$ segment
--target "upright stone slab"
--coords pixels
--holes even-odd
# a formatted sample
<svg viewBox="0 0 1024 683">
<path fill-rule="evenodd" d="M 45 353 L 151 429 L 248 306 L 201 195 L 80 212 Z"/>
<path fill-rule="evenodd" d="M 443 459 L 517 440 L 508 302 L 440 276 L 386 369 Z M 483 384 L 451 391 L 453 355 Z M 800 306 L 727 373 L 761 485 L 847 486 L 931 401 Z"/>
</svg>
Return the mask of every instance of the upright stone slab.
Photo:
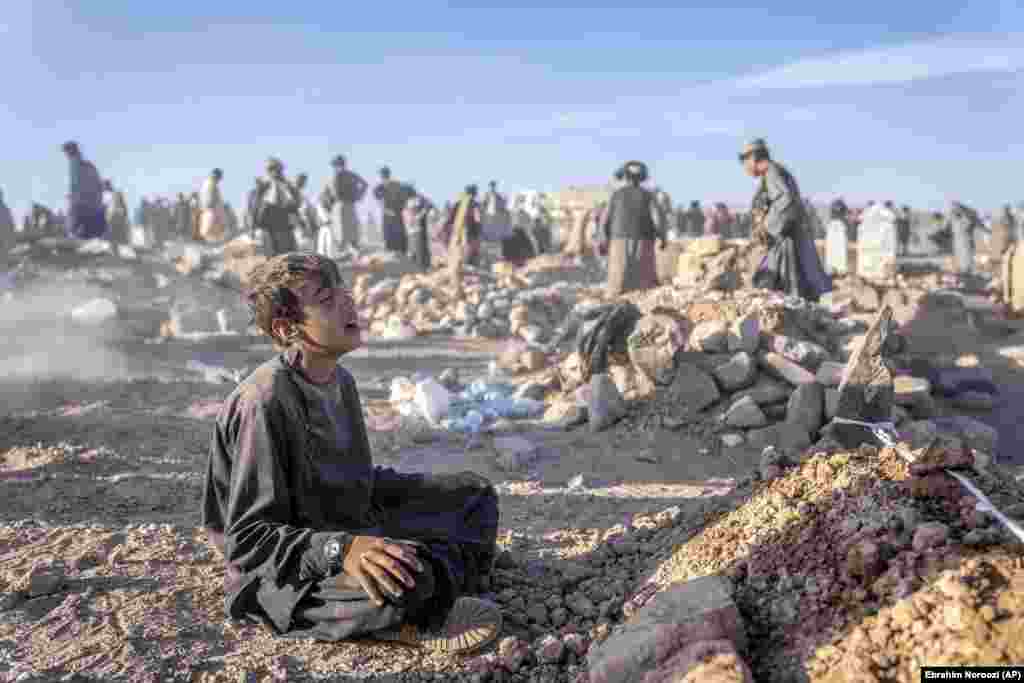
<svg viewBox="0 0 1024 683">
<path fill-rule="evenodd" d="M 741 652 L 746 646 L 746 636 L 743 620 L 732 599 L 732 584 L 727 578 L 711 575 L 676 584 L 656 595 L 630 620 L 599 646 L 591 648 L 588 657 L 590 683 L 633 683 L 644 680 L 644 675 L 686 646 L 696 642 L 726 640 L 732 642 Z"/>
<path fill-rule="evenodd" d="M 866 210 L 858 230 L 858 273 L 861 277 L 871 280 L 882 280 L 891 276 L 895 271 L 897 248 L 896 215 L 878 204 Z"/>
<path fill-rule="evenodd" d="M 838 219 L 832 219 L 828 224 L 826 235 L 825 256 L 826 270 L 833 274 L 844 275 L 849 271 L 848 256 L 848 245 L 846 224 Z"/>
<path fill-rule="evenodd" d="M 870 423 L 887 422 L 891 420 L 895 394 L 893 378 L 894 374 L 887 355 L 899 350 L 901 339 L 891 331 L 892 311 L 887 305 L 878 314 L 865 334 L 855 347 L 843 375 L 843 380 L 839 387 L 839 395 L 836 417 Z M 864 443 L 879 444 L 870 429 L 856 425 L 833 423 L 833 433 L 845 448 L 855 448 Z"/>
<path fill-rule="evenodd" d="M 1003 277 L 1004 301 L 1014 313 L 1021 313 L 1024 309 L 1024 248 L 1021 248 L 1020 243 L 1014 243 L 1005 254 L 1002 273 Z"/>
</svg>

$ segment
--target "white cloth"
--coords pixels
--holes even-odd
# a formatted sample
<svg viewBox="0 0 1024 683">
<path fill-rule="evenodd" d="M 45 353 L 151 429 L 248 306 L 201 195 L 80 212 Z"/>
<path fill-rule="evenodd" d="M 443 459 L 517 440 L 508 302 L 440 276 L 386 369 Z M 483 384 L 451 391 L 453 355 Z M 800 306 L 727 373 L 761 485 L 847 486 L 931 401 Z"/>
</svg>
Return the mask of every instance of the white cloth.
<svg viewBox="0 0 1024 683">
<path fill-rule="evenodd" d="M 219 185 L 212 177 L 206 179 L 200 191 L 200 205 L 202 209 L 206 210 L 223 211 L 223 201 Z"/>
<path fill-rule="evenodd" d="M 841 220 L 832 218 L 827 227 L 825 250 L 826 254 L 826 270 L 831 274 L 845 274 L 848 270 L 848 245 L 846 224 Z"/>
<path fill-rule="evenodd" d="M 318 229 L 315 250 L 317 254 L 333 260 L 338 258 L 338 244 L 334 237 L 331 224 L 327 223 Z"/>
</svg>

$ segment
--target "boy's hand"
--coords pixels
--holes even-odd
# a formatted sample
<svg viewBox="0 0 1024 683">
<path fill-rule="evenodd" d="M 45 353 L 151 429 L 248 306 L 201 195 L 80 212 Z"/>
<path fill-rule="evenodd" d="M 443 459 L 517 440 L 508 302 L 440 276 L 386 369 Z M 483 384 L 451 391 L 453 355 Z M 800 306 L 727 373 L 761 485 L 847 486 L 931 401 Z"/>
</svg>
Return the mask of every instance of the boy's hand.
<svg viewBox="0 0 1024 683">
<path fill-rule="evenodd" d="M 343 562 L 343 570 L 350 576 L 356 579 L 374 602 L 379 606 L 385 605 L 384 591 L 397 598 L 407 589 L 416 586 L 411 572 L 423 572 L 422 561 L 418 558 L 415 546 L 390 539 L 371 536 L 356 536 L 352 541 Z"/>
</svg>

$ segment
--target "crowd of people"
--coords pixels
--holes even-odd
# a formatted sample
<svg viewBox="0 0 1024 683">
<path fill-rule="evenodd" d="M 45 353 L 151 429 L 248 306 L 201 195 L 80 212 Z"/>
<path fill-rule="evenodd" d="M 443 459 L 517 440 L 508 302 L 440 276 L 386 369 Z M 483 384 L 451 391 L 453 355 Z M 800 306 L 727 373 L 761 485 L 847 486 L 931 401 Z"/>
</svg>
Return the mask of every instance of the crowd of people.
<svg viewBox="0 0 1024 683">
<path fill-rule="evenodd" d="M 70 185 L 66 213 L 35 203 L 23 222 L 23 232 L 159 246 L 167 239 L 219 243 L 245 232 L 261 236 L 267 255 L 285 254 L 304 248 L 331 259 L 351 258 L 365 244 L 360 205 L 369 193 L 379 208 L 381 234 L 385 249 L 404 255 L 425 271 L 433 266 L 432 251 L 439 247 L 453 279 L 464 265 L 480 265 L 483 243 L 496 244 L 500 259 L 518 265 L 537 255 L 558 251 L 575 259 L 598 258 L 608 270 L 608 290 L 612 295 L 655 284 L 654 243 L 712 235 L 728 238 L 749 238 L 769 249 L 760 283 L 814 298 L 827 288 L 827 277 L 844 272 L 846 246 L 856 241 L 864 217 L 882 214 L 892 229 L 899 257 L 909 255 L 911 242 L 926 232 L 939 250 L 952 251 L 963 272 L 971 270 L 976 230 L 986 231 L 994 258 L 1018 238 L 1024 223 L 1024 202 L 1015 211 L 1009 204 L 988 221 L 961 202 L 953 202 L 948 212 L 921 213 L 889 201 L 851 208 L 841 199 L 834 200 L 824 217 L 802 196 L 794 178 L 770 154 L 763 138 L 745 147 L 742 165 L 760 183 L 750 211 L 734 211 L 721 201 L 704 207 L 699 200 L 675 206 L 666 190 L 650 186 L 647 165 L 631 161 L 615 171 L 612 196 L 581 205 L 553 208 L 542 192 L 525 192 L 506 197 L 492 180 L 483 194 L 474 183 L 452 200 L 437 204 L 409 181 L 396 179 L 388 166 L 380 167 L 374 186 L 350 168 L 344 155 L 332 159 L 332 175 L 314 201 L 309 200 L 306 173 L 288 178 L 283 161 L 271 157 L 249 192 L 241 217 L 221 193 L 222 169 L 213 169 L 198 191 L 172 197 L 144 196 L 131 216 L 124 195 L 88 161 L 75 141 L 62 146 L 68 160 Z M 0 236 L 13 234 L 14 219 L 0 194 Z M 818 239 L 826 239 L 828 255 L 822 264 L 813 245 Z"/>
</svg>

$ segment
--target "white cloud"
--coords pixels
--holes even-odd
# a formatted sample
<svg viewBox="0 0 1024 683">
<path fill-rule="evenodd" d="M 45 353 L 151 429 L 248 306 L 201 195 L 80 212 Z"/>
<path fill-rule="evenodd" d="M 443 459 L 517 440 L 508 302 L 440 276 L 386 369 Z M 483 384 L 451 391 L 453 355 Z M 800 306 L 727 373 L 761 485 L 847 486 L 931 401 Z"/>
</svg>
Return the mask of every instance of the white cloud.
<svg viewBox="0 0 1024 683">
<path fill-rule="evenodd" d="M 970 38 L 957 37 L 895 46 L 873 48 L 856 52 L 844 52 L 801 60 L 773 69 L 732 80 L 728 85 L 741 90 L 811 88 L 833 86 L 862 86 L 908 82 L 962 74 L 1012 72 L 1024 69 L 1024 43 L 1019 34 L 1004 37 Z"/>
</svg>

